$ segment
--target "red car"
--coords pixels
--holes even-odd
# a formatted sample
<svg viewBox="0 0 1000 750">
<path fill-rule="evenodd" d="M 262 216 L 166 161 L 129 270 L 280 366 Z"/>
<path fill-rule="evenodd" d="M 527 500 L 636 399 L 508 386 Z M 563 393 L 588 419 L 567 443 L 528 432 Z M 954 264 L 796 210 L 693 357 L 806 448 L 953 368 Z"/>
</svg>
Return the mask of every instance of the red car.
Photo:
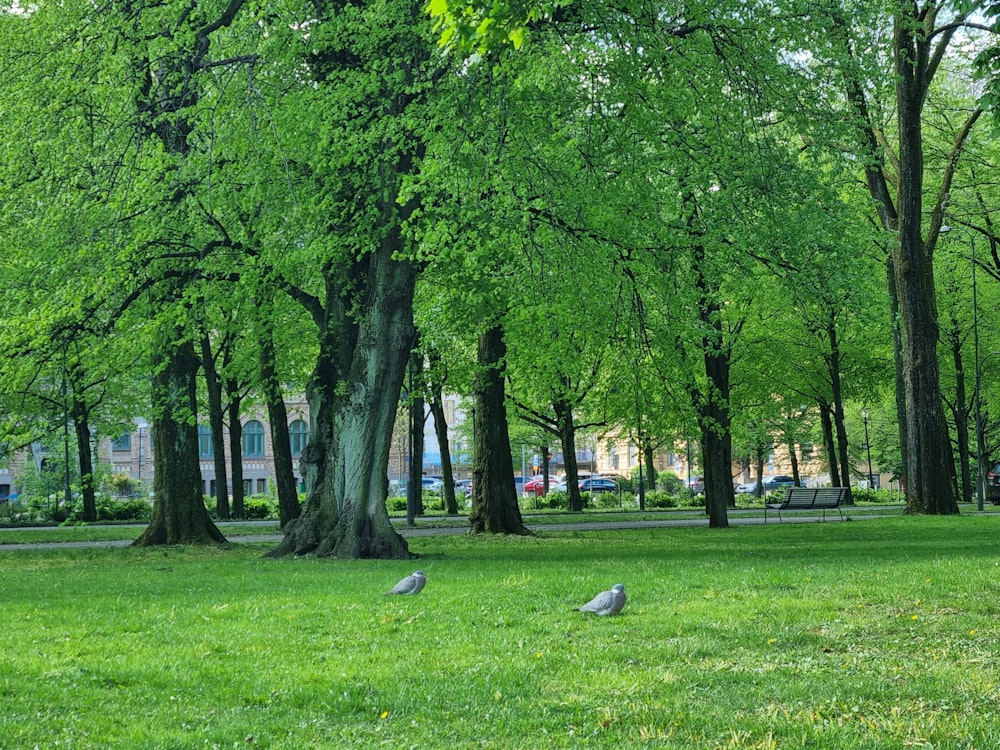
<svg viewBox="0 0 1000 750">
<path fill-rule="evenodd" d="M 544 495 L 544 478 L 540 477 L 535 477 L 526 482 L 523 490 L 525 494 L 533 494 L 536 496 L 540 496 Z M 551 489 L 558 481 L 555 477 L 549 476 L 549 488 Z"/>
</svg>

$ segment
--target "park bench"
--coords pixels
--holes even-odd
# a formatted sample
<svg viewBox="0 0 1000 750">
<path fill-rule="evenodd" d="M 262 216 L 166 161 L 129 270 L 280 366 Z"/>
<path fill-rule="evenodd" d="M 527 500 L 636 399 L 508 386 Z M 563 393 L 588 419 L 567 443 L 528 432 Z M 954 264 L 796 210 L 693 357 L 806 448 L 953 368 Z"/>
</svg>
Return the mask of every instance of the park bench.
<svg viewBox="0 0 1000 750">
<path fill-rule="evenodd" d="M 825 511 L 836 509 L 842 521 L 843 516 L 840 506 L 846 494 L 846 488 L 840 487 L 806 488 L 802 487 L 788 487 L 783 502 L 765 504 L 765 524 L 767 523 L 767 510 L 776 511 L 781 522 L 781 512 L 818 510 L 822 511 L 822 518 L 825 522 Z"/>
</svg>

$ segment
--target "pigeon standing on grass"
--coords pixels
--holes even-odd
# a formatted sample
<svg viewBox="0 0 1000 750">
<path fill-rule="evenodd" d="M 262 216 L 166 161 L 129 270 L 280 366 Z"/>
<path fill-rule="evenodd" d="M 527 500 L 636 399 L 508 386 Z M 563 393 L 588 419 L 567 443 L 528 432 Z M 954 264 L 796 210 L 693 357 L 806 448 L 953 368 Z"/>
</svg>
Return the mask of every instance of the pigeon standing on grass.
<svg viewBox="0 0 1000 750">
<path fill-rule="evenodd" d="M 614 584 L 611 590 L 602 592 L 597 595 L 588 603 L 575 609 L 579 611 L 593 613 L 599 616 L 603 616 L 614 615 L 621 611 L 626 602 L 626 597 L 623 584 Z"/>
<path fill-rule="evenodd" d="M 412 574 L 403 578 L 389 591 L 384 595 L 406 595 L 417 594 L 424 588 L 426 581 L 425 575 L 421 570 L 417 570 Z"/>
</svg>

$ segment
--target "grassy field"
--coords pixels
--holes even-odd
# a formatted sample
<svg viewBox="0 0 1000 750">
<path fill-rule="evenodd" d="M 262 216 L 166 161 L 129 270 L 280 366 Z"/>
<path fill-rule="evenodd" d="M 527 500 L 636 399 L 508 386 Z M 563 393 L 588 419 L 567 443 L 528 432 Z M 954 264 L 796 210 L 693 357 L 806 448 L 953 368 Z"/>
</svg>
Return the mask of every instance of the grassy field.
<svg viewBox="0 0 1000 750">
<path fill-rule="evenodd" d="M 513 539 L 435 537 L 410 540 L 419 562 L 263 560 L 266 543 L 224 549 L 24 549 L 0 554 L 0 748 L 680 748 L 981 749 L 1000 748 L 1000 518 L 993 516 L 946 518 L 904 517 L 848 523 L 556 533 Z M 571 609 L 617 581 L 625 584 L 630 602 L 617 618 L 592 618 Z M 426 572 L 429 584 L 418 597 L 388 598 L 381 593 L 417 566 Z"/>
</svg>

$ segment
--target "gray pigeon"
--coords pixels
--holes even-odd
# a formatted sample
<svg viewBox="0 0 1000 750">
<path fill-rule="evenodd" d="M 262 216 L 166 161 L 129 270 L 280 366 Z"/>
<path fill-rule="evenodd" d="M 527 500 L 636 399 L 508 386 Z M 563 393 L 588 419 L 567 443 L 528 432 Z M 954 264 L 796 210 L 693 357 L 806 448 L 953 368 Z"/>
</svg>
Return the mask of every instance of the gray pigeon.
<svg viewBox="0 0 1000 750">
<path fill-rule="evenodd" d="M 426 581 L 424 573 L 420 570 L 416 570 L 412 575 L 407 576 L 402 579 L 389 591 L 384 595 L 406 595 L 417 594 L 424 588 Z"/>
<path fill-rule="evenodd" d="M 602 592 L 597 595 L 588 603 L 575 609 L 579 611 L 593 613 L 600 616 L 614 615 L 621 611 L 626 602 L 626 596 L 623 584 L 614 584 L 611 590 Z"/>
</svg>

